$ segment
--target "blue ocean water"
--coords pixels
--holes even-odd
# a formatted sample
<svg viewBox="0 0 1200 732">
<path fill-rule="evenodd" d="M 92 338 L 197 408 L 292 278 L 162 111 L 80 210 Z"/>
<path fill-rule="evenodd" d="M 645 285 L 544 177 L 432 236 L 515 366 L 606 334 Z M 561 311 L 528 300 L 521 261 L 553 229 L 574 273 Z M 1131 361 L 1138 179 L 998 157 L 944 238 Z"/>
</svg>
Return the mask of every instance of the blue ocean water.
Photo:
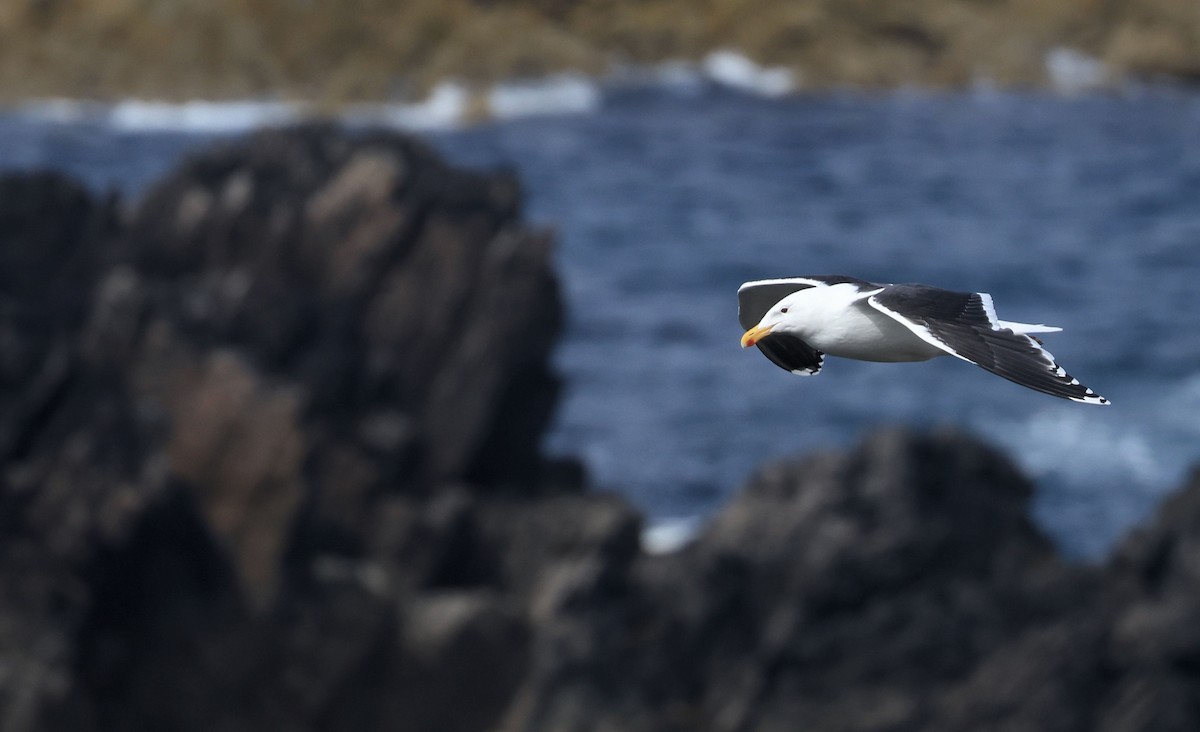
<svg viewBox="0 0 1200 732">
<path fill-rule="evenodd" d="M 838 94 L 762 99 L 702 86 L 608 88 L 598 109 L 584 115 L 530 118 L 425 133 L 431 143 L 462 165 L 514 168 L 527 188 L 529 218 L 556 231 L 570 323 L 557 357 L 568 388 L 547 447 L 584 458 L 597 485 L 625 494 L 657 521 L 709 516 L 762 461 L 848 444 L 877 425 L 958 426 L 1005 448 L 1038 483 L 1035 517 L 1064 548 L 1078 556 L 1097 556 L 1181 481 L 1200 450 L 1200 95 L 1160 88 L 1082 97 L 990 92 Z M 1029 391 L 952 358 L 917 364 L 870 364 L 830 358 L 817 378 L 793 377 L 739 344 L 735 289 L 745 280 L 826 272 L 885 282 L 918 282 L 992 293 L 1000 318 L 1062 326 L 1046 345 L 1072 374 L 1114 402 L 1108 409 L 1076 404 Z M 14 112 L 0 115 L 0 168 L 54 166 L 132 196 L 210 135 L 115 128 L 101 120 L 58 120 Z"/>
</svg>

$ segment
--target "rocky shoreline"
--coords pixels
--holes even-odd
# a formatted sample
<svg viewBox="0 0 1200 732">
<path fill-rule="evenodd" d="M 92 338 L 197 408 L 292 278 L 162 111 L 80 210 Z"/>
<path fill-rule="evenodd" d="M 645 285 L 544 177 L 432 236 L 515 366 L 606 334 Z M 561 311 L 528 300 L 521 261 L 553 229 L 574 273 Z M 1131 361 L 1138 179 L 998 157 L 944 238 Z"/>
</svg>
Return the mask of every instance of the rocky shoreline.
<svg viewBox="0 0 1200 732">
<path fill-rule="evenodd" d="M 1200 682 L 1194 618 L 1200 610 L 1200 476 L 1196 476 L 1100 567 L 1066 563 L 1028 519 L 1031 484 L 1004 456 L 964 434 L 881 431 L 851 450 L 765 465 L 685 550 L 660 556 L 641 550 L 642 518 L 621 500 L 589 491 L 581 465 L 543 458 L 538 447 L 559 388 L 548 361 L 563 317 L 549 236 L 522 223 L 520 186 L 511 176 L 456 171 L 409 137 L 311 127 L 264 133 L 192 156 L 131 207 L 50 172 L 0 175 L 0 727 L 6 730 L 401 730 L 453 732 L 879 730 L 1191 730 L 1200 724 Z"/>
<path fill-rule="evenodd" d="M 529 0 L 426 0 L 299 4 L 285 0 L 173 0 L 149 5 L 122 0 L 72 1 L 15 0 L 0 11 L 0 101 L 61 98 L 110 101 L 131 98 L 163 100 L 277 98 L 331 105 L 367 101 L 416 101 L 441 81 L 457 80 L 477 89 L 500 81 L 535 78 L 566 71 L 600 76 L 620 66 L 699 60 L 712 52 L 731 48 L 762 64 L 790 71 L 796 89 L 924 87 L 960 88 L 983 82 L 1009 88 L 1052 86 L 1060 65 L 1084 58 L 1088 86 L 1114 85 L 1125 79 L 1164 79 L 1193 84 L 1200 78 L 1200 17 L 1192 0 L 1142 0 L 1138 2 L 925 0 L 902 3 L 869 3 L 838 0 L 730 2 L 726 0 L 651 0 L 644 2 Z"/>
</svg>

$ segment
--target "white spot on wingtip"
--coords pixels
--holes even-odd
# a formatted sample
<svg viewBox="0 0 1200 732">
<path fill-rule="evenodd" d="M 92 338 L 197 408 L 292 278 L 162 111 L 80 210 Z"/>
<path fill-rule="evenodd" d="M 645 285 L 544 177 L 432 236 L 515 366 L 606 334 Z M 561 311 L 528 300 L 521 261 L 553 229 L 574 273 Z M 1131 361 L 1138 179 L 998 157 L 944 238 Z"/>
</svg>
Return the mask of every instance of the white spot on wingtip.
<svg viewBox="0 0 1200 732">
<path fill-rule="evenodd" d="M 1005 327 L 1000 322 L 995 310 L 994 303 L 989 293 L 977 293 L 979 297 L 989 323 L 993 330 L 1000 330 Z"/>
</svg>

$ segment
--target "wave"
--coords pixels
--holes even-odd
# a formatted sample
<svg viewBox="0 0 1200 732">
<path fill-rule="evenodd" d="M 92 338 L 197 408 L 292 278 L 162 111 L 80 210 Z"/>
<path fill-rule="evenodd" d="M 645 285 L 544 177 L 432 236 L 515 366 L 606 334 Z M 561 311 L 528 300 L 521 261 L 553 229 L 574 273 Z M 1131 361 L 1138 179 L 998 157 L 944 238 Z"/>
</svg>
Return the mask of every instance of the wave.
<svg viewBox="0 0 1200 732">
<path fill-rule="evenodd" d="M 768 68 L 760 66 L 742 54 L 729 50 L 722 50 L 711 53 L 704 59 L 703 68 L 707 76 L 716 83 L 745 92 L 768 97 L 781 97 L 794 91 L 795 84 L 791 70 L 780 67 Z"/>
<path fill-rule="evenodd" d="M 113 128 L 121 131 L 142 133 L 155 132 L 179 132 L 199 134 L 224 134 L 240 132 L 259 127 L 280 126 L 293 123 L 305 117 L 305 107 L 294 103 L 262 101 L 238 101 L 228 102 L 192 101 L 179 104 L 138 100 L 128 100 L 116 104 L 107 110 L 104 121 Z"/>
<path fill-rule="evenodd" d="M 641 538 L 643 549 L 647 554 L 666 554 L 680 550 L 693 541 L 699 532 L 702 522 L 700 516 L 684 516 L 654 520 L 649 527 L 644 530 Z"/>
<path fill-rule="evenodd" d="M 601 106 L 602 94 L 597 83 L 580 74 L 569 73 L 554 75 L 543 79 L 499 84 L 492 87 L 486 96 L 487 110 L 493 118 L 508 119 L 520 117 L 587 113 L 595 111 Z"/>
<path fill-rule="evenodd" d="M 652 70 L 652 83 L 658 87 L 679 93 L 690 94 L 698 94 L 703 91 L 706 79 L 704 75 L 694 64 L 683 61 L 671 61 L 659 65 Z"/>
<path fill-rule="evenodd" d="M 1165 461 L 1155 448 L 1150 430 L 1140 430 L 1136 424 L 1101 421 L 1078 410 L 1066 411 L 1058 408 L 1034 413 L 1024 419 L 999 423 L 990 431 L 1015 454 L 1024 468 L 1036 478 L 1065 478 L 1079 485 L 1121 483 L 1133 485 L 1173 485 L 1181 475 L 1182 467 Z"/>
<path fill-rule="evenodd" d="M 797 90 L 796 80 L 791 70 L 783 67 L 763 67 L 741 53 L 731 50 L 721 50 L 709 54 L 699 63 L 679 59 L 663 62 L 654 66 L 619 66 L 608 75 L 607 82 L 614 86 L 638 88 L 654 88 L 686 96 L 696 96 L 715 86 L 754 96 L 773 98 L 784 96 Z"/>
<path fill-rule="evenodd" d="M 79 124 L 103 115 L 108 106 L 99 103 L 61 98 L 50 98 L 27 101 L 21 104 L 19 108 L 20 113 L 31 118 L 49 123 L 66 125 Z"/>
<path fill-rule="evenodd" d="M 64 99 L 31 100 L 20 105 L 18 113 L 43 122 L 57 124 L 93 124 L 128 133 L 154 133 L 171 132 L 191 134 L 228 134 L 245 132 L 257 128 L 292 124 L 312 114 L 307 106 L 296 103 L 257 100 L 213 101 L 200 100 L 178 103 L 133 99 L 109 104 L 91 101 Z"/>
<path fill-rule="evenodd" d="M 1065 48 L 1056 48 L 1047 53 L 1044 62 L 1047 78 L 1052 89 L 1062 94 L 1076 94 L 1099 90 L 1109 85 L 1113 79 L 1110 70 L 1102 61 L 1076 50 Z"/>
<path fill-rule="evenodd" d="M 1200 373 L 1178 383 L 1147 386 L 1122 394 L 1110 414 L 1098 415 L 1070 405 L 1054 405 L 1020 418 L 999 419 L 977 414 L 970 420 L 974 427 L 1006 448 L 1039 486 L 1034 513 L 1071 554 L 1086 557 L 1100 557 L 1112 543 L 1150 512 L 1167 493 L 1179 487 L 1197 454 L 1194 446 L 1200 442 L 1200 427 L 1193 417 L 1200 408 Z"/>
<path fill-rule="evenodd" d="M 573 72 L 499 83 L 481 90 L 451 79 L 437 84 L 425 99 L 413 102 L 352 103 L 335 115 L 335 119 L 357 125 L 376 125 L 409 131 L 427 131 L 451 129 L 482 120 L 506 120 L 536 116 L 589 114 L 603 107 L 608 92 L 615 88 L 652 88 L 679 95 L 700 96 L 714 86 L 768 99 L 792 94 L 799 88 L 797 76 L 788 68 L 763 66 L 736 50 L 724 49 L 710 53 L 698 63 L 674 59 L 654 66 L 618 66 L 600 79 Z M 19 113 L 53 124 L 91 123 L 130 133 L 237 134 L 264 127 L 281 126 L 327 116 L 316 104 L 273 100 L 189 101 L 180 103 L 138 99 L 110 103 L 65 99 L 41 99 L 20 104 Z M 1114 82 L 1110 69 L 1102 62 L 1074 49 L 1056 48 L 1045 55 L 1045 71 L 1051 88 L 1062 94 L 1086 93 L 1105 88 Z M 976 80 L 976 92 L 997 92 L 987 79 Z"/>
<path fill-rule="evenodd" d="M 442 82 L 436 86 L 425 100 L 416 103 L 370 104 L 359 104 L 348 107 L 343 113 L 343 119 L 353 124 L 369 124 L 414 131 L 420 131 L 455 128 L 467 120 L 470 107 L 470 91 L 463 85 L 456 82 Z"/>
<path fill-rule="evenodd" d="M 509 119 L 533 116 L 589 113 L 601 107 L 602 94 L 598 84 L 579 74 L 558 74 L 543 79 L 497 84 L 481 95 L 461 83 L 449 81 L 438 84 L 424 100 L 414 103 L 349 104 L 335 118 L 354 125 L 372 124 L 409 131 L 452 129 L 478 118 Z M 20 106 L 20 113 L 44 122 L 58 124 L 95 124 L 128 133 L 173 133 L 213 135 L 243 133 L 257 128 L 287 125 L 321 117 L 320 111 L 312 104 L 259 100 L 165 102 L 133 99 L 110 104 L 67 99 L 47 99 L 27 102 Z"/>
<path fill-rule="evenodd" d="M 480 91 L 455 80 L 437 84 L 422 101 L 355 104 L 345 107 L 335 118 L 351 124 L 371 124 L 411 131 L 452 129 L 480 119 L 507 120 L 535 116 L 586 114 L 600 109 L 605 99 L 605 83 L 618 86 L 636 85 L 699 95 L 708 83 L 764 97 L 780 97 L 795 90 L 793 75 L 788 69 L 763 67 L 736 51 L 724 50 L 711 53 L 698 65 L 678 60 L 651 67 L 618 69 L 603 82 L 579 73 L 560 73 L 541 78 L 502 82 Z M 225 101 L 196 100 L 181 103 L 138 99 L 110 103 L 65 99 L 42 99 L 21 103 L 18 112 L 44 122 L 56 124 L 95 124 L 128 133 L 237 134 L 260 128 L 293 124 L 322 116 L 321 110 L 310 103 L 252 99 Z"/>
</svg>

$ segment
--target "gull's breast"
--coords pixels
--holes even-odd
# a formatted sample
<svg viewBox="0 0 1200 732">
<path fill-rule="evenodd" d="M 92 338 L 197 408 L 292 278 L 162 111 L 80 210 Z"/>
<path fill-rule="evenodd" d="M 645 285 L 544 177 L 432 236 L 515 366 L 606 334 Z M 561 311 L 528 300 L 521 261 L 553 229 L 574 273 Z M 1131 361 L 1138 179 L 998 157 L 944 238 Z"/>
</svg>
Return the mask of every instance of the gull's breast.
<svg viewBox="0 0 1200 732">
<path fill-rule="evenodd" d="M 805 339 L 815 348 L 829 355 L 866 361 L 891 362 L 924 361 L 947 353 L 924 341 L 899 322 L 860 301 L 833 312 L 828 312 L 813 325 L 812 331 Z"/>
</svg>

